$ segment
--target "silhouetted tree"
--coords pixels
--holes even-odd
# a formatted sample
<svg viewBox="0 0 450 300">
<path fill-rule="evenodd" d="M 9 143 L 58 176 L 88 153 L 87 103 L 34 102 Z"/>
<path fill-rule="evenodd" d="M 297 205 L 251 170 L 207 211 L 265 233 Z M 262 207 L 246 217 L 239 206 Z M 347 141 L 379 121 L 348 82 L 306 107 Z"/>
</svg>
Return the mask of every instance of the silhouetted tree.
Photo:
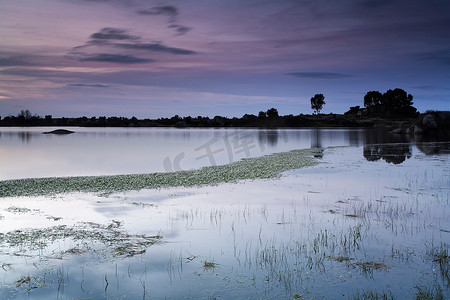
<svg viewBox="0 0 450 300">
<path fill-rule="evenodd" d="M 325 103 L 324 99 L 325 99 L 324 95 L 322 94 L 317 94 L 312 97 L 310 101 L 311 101 L 311 107 L 315 112 L 317 114 L 322 110 L 323 106 Z"/>
<path fill-rule="evenodd" d="M 416 109 L 412 105 L 413 96 L 411 94 L 407 94 L 404 90 L 397 88 L 393 90 L 390 89 L 383 94 L 377 91 L 371 91 L 367 93 L 364 97 L 364 104 L 367 109 L 367 113 L 370 115 L 389 116 L 412 116 L 416 113 Z"/>
<path fill-rule="evenodd" d="M 21 110 L 20 114 L 17 115 L 19 116 L 17 117 L 22 118 L 27 120 L 32 118 L 32 116 L 31 112 L 27 109 L 28 110 Z"/>
<path fill-rule="evenodd" d="M 266 113 L 267 117 L 272 118 L 278 117 L 279 115 L 277 109 L 273 108 L 270 108 Z"/>
<path fill-rule="evenodd" d="M 180 115 L 176 115 L 174 116 L 170 119 L 173 124 L 174 124 L 182 120 L 179 116 Z"/>
<path fill-rule="evenodd" d="M 413 103 L 413 96 L 405 91 L 401 89 L 397 88 L 393 90 L 390 89 L 384 93 L 382 98 L 381 103 L 383 107 L 388 114 L 395 115 L 411 115 L 415 114 L 416 110 L 412 105 Z"/>
<path fill-rule="evenodd" d="M 366 108 L 371 107 L 373 107 L 381 105 L 383 96 L 384 95 L 377 91 L 369 91 L 364 97 L 364 105 Z"/>
<path fill-rule="evenodd" d="M 258 118 L 265 118 L 267 116 L 266 113 L 267 112 L 260 111 L 258 114 Z"/>
</svg>

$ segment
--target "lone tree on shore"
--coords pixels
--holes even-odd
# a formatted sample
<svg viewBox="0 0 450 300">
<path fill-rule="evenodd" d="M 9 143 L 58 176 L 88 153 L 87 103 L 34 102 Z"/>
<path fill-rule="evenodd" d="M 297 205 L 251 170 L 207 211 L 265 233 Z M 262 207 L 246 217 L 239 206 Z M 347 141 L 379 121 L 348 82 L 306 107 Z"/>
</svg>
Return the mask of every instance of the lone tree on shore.
<svg viewBox="0 0 450 300">
<path fill-rule="evenodd" d="M 314 113 L 319 114 L 322 109 L 325 102 L 324 100 L 325 98 L 323 94 L 315 94 L 314 97 L 311 98 L 311 108 L 316 112 Z"/>
</svg>

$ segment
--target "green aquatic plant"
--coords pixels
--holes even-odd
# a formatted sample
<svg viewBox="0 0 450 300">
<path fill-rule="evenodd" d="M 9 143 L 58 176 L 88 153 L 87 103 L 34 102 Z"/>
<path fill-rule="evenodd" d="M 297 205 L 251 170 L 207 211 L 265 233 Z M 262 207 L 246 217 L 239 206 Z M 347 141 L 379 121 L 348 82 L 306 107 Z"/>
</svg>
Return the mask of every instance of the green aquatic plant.
<svg viewBox="0 0 450 300">
<path fill-rule="evenodd" d="M 287 152 L 277 153 L 255 158 L 247 158 L 230 164 L 218 166 L 210 166 L 195 170 L 164 173 L 139 174 L 104 176 L 53 177 L 49 178 L 35 178 L 0 181 L 0 197 L 37 196 L 76 192 L 85 192 L 104 193 L 146 189 L 152 189 L 172 187 L 186 187 L 212 185 L 229 182 L 236 182 L 240 180 L 267 179 L 279 177 L 285 171 L 314 165 L 319 163 L 313 158 L 310 149 L 304 149 Z"/>
</svg>

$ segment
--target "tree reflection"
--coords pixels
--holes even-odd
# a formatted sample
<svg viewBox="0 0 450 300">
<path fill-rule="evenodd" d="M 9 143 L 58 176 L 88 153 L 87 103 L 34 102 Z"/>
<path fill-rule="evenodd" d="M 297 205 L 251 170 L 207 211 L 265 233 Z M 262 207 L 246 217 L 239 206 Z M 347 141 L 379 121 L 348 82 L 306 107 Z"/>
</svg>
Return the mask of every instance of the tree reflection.
<svg viewBox="0 0 450 300">
<path fill-rule="evenodd" d="M 380 144 L 375 145 L 368 145 L 364 146 L 363 154 L 367 161 L 376 161 L 382 159 L 388 163 L 399 164 L 403 163 L 406 159 L 411 157 L 412 153 L 411 146 L 408 144 L 386 144 L 384 145 Z"/>
<path fill-rule="evenodd" d="M 313 155 L 316 158 L 322 158 L 323 156 L 322 139 L 321 134 L 321 130 L 316 128 L 312 130 L 311 135 L 311 147 Z"/>
<path fill-rule="evenodd" d="M 262 130 L 258 131 L 258 139 L 260 146 L 263 145 L 267 145 L 270 147 L 275 147 L 278 143 L 279 138 L 279 134 L 278 130 Z"/>
</svg>

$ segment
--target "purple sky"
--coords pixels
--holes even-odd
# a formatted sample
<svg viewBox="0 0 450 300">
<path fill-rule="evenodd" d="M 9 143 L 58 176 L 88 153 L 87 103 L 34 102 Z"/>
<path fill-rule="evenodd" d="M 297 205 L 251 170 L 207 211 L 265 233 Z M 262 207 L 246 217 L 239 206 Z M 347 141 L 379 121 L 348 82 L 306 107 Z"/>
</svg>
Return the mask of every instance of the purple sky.
<svg viewBox="0 0 450 300">
<path fill-rule="evenodd" d="M 163 116 L 240 116 L 274 107 L 282 114 L 312 113 L 309 99 L 318 92 L 325 95 L 324 113 L 343 113 L 356 104 L 362 106 L 365 93 L 372 90 L 384 92 L 388 89 L 401 88 L 414 95 L 414 106 L 423 112 L 428 109 L 450 109 L 450 0 L 353 0 L 332 1 L 318 0 L 176 0 L 172 1 L 146 0 L 0 0 L 0 116 L 17 115 L 23 108 L 40 115 L 51 114 L 55 117 L 68 116 L 129 116 L 157 118 Z"/>
</svg>

